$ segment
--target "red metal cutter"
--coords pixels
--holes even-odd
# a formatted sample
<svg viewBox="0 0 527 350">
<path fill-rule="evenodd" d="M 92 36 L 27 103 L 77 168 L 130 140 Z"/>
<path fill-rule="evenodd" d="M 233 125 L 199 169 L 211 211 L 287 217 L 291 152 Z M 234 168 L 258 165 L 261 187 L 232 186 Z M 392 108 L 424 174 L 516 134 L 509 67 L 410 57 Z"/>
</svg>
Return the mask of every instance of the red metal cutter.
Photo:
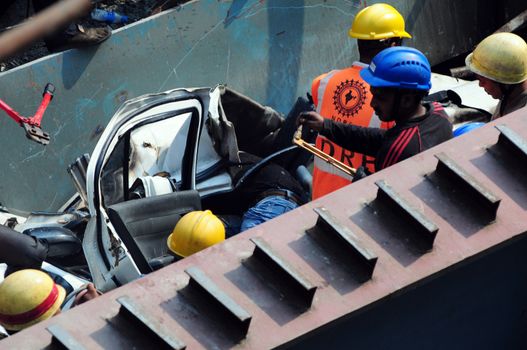
<svg viewBox="0 0 527 350">
<path fill-rule="evenodd" d="M 41 129 L 41 123 L 43 115 L 51 100 L 55 91 L 54 84 L 48 83 L 44 89 L 42 101 L 34 116 L 30 118 L 24 117 L 19 114 L 6 103 L 0 99 L 0 109 L 4 110 L 7 114 L 25 130 L 27 138 L 43 145 L 47 145 L 50 140 L 49 134 Z"/>
</svg>

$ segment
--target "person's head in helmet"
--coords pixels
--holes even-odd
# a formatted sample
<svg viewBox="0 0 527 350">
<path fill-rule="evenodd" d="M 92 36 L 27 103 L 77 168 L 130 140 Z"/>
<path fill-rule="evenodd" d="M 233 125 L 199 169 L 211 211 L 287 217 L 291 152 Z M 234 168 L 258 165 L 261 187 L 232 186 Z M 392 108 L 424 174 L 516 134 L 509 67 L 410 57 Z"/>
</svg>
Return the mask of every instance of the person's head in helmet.
<svg viewBox="0 0 527 350">
<path fill-rule="evenodd" d="M 475 73 L 479 81 L 480 86 L 484 88 L 486 92 L 494 98 L 502 101 L 497 117 L 509 113 L 516 109 L 523 107 L 527 102 L 527 44 L 520 36 L 510 33 L 498 33 L 489 36 L 479 43 L 473 52 L 467 56 L 465 61 L 468 68 Z M 519 95 L 525 95 L 524 99 Z"/>
<path fill-rule="evenodd" d="M 184 258 L 224 240 L 225 240 L 225 228 L 221 220 L 217 217 L 209 210 L 203 211 L 193 211 L 183 216 L 177 223 L 173 231 L 168 238 L 167 243 L 169 250 L 179 258 Z"/>
<path fill-rule="evenodd" d="M 398 46 L 402 45 L 402 38 L 411 38 L 411 35 L 405 31 L 405 23 L 403 17 L 395 8 L 390 5 L 382 3 L 378 3 L 367 7 L 360 11 L 355 17 L 351 27 L 348 32 L 350 37 L 358 39 L 358 48 L 361 62 L 369 64 L 374 56 L 383 50 L 389 47 Z"/>
<path fill-rule="evenodd" d="M 4 281 L 0 284 L 0 324 L 7 330 L 13 332 L 21 330 L 51 317 L 60 312 L 60 308 L 65 298 L 65 290 L 54 282 L 49 275 L 39 270 L 25 269 L 13 273 L 6 277 Z"/>
<path fill-rule="evenodd" d="M 431 74 L 430 65 L 426 57 L 419 50 L 402 46 L 385 49 L 375 56 L 368 68 L 361 71 L 360 75 L 370 86 L 372 94 L 371 106 L 382 121 L 403 121 L 425 113 L 425 108 L 421 103 L 423 97 L 427 95 L 431 87 Z"/>
<path fill-rule="evenodd" d="M 65 289 L 54 281 L 48 274 L 42 271 L 33 269 L 22 269 L 14 272 L 8 275 L 0 284 L 0 325 L 3 327 L 11 334 L 26 328 L 60 313 L 62 305 L 67 299 Z M 67 297 L 75 297 L 70 307 L 73 307 L 95 298 L 101 294 L 91 282 L 71 294 Z"/>
</svg>

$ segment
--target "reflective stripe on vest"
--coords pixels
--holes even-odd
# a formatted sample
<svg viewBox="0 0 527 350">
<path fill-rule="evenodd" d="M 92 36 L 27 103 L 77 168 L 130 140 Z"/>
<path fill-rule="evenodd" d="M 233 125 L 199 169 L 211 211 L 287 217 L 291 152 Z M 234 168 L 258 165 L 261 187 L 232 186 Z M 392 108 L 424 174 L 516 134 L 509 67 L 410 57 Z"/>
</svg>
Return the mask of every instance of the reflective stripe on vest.
<svg viewBox="0 0 527 350">
<path fill-rule="evenodd" d="M 317 90 L 318 97 L 317 112 L 325 118 L 366 127 L 381 127 L 381 122 L 374 112 L 370 105 L 371 97 L 369 87 L 360 77 L 360 70 L 366 66 L 358 63 L 348 68 L 331 71 L 313 84 L 319 83 Z M 313 200 L 350 183 L 351 177 L 321 159 L 315 158 L 313 177 Z M 316 147 L 347 165 L 357 168 L 364 163 L 364 155 L 345 150 L 322 136 L 317 136 Z M 373 157 L 368 157 L 368 169 L 373 172 Z"/>
<path fill-rule="evenodd" d="M 323 160 L 318 157 L 314 157 L 314 166 L 318 169 L 324 172 L 344 178 L 349 181 L 351 182 L 352 180 L 352 176 L 351 176 L 334 166 Z"/>
<path fill-rule="evenodd" d="M 381 128 L 381 121 L 378 116 L 377 116 L 374 111 L 374 114 L 373 114 L 368 127 L 375 128 Z"/>
<path fill-rule="evenodd" d="M 320 114 L 321 112 L 322 107 L 323 103 L 320 103 L 320 99 L 324 97 L 324 95 L 328 82 L 333 75 L 339 71 L 333 71 L 329 72 L 324 78 L 320 80 L 319 88 L 318 89 L 318 96 L 319 102 L 317 105 L 316 112 Z"/>
</svg>

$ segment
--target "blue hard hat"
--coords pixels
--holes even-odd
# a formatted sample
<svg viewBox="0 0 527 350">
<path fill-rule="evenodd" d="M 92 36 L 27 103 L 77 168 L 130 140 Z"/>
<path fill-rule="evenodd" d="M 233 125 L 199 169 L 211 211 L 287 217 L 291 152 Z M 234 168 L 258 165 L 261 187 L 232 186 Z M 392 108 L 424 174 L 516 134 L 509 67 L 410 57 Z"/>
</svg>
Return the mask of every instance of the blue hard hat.
<svg viewBox="0 0 527 350">
<path fill-rule="evenodd" d="M 453 136 L 455 137 L 459 136 L 485 125 L 485 123 L 481 122 L 469 122 L 471 123 L 467 123 L 457 128 L 453 131 Z"/>
<path fill-rule="evenodd" d="M 428 91 L 431 87 L 431 70 L 429 62 L 422 52 L 416 49 L 402 46 L 386 48 L 376 55 L 367 69 L 363 69 L 360 73 L 361 77 L 371 86 L 377 88 L 394 88 Z"/>
</svg>

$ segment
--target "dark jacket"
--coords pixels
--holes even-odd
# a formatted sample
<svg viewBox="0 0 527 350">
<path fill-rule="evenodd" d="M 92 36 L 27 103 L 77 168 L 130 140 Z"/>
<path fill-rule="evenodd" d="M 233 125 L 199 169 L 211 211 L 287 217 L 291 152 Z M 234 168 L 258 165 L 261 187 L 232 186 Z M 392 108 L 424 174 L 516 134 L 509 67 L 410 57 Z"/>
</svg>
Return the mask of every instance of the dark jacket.
<svg viewBox="0 0 527 350">
<path fill-rule="evenodd" d="M 498 106 L 495 114 L 492 119 L 495 119 L 513 112 L 526 106 L 527 106 L 527 90 L 524 90 L 520 83 L 516 86 L 514 86 L 500 102 Z"/>
<path fill-rule="evenodd" d="M 264 198 L 269 191 L 284 190 L 292 192 L 298 200 L 294 200 L 300 205 L 305 201 L 304 191 L 300 183 L 284 168 L 272 162 L 267 163 L 256 171 L 252 171 L 253 166 L 261 160 L 260 158 L 246 153 L 240 153 L 241 162 L 245 164 L 235 177 L 234 181 L 237 185 L 234 191 L 237 199 L 245 210 L 254 205 L 258 201 Z M 253 173 L 246 177 L 249 171 Z M 244 177 L 243 183 L 239 182 Z"/>
<path fill-rule="evenodd" d="M 324 119 L 324 126 L 320 133 L 344 148 L 371 156 L 376 156 L 375 169 L 378 171 L 452 138 L 452 125 L 449 121 L 441 105 L 437 103 L 428 103 L 424 105 L 427 111 L 424 116 L 397 123 L 393 128 L 386 130 L 378 128 L 368 128 L 335 122 L 329 119 Z"/>
<path fill-rule="evenodd" d="M 6 263 L 10 269 L 27 269 L 25 268 L 39 269 L 46 258 L 48 254 L 48 246 L 34 237 L 18 232 L 4 225 L 0 225 L 0 263 Z"/>
</svg>

